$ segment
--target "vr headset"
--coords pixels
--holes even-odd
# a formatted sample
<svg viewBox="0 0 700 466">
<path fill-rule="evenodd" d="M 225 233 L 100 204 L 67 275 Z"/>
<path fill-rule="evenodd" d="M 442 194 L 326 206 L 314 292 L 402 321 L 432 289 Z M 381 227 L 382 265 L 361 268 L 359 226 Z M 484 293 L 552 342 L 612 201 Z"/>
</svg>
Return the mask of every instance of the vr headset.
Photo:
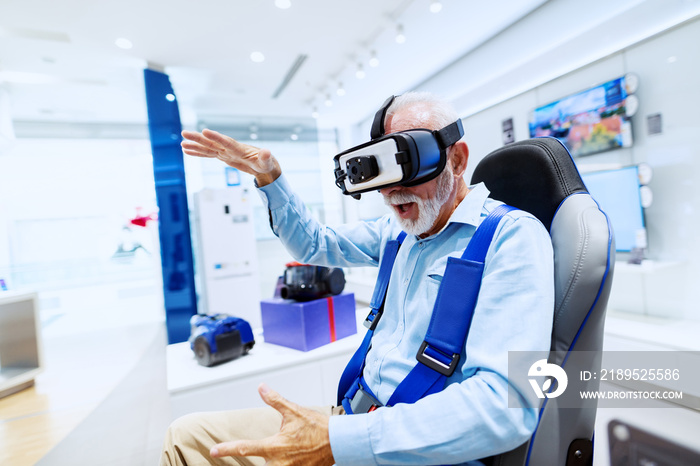
<svg viewBox="0 0 700 466">
<path fill-rule="evenodd" d="M 453 123 L 439 130 L 417 129 L 385 134 L 385 116 L 396 96 L 390 96 L 375 115 L 370 132 L 371 141 L 354 147 L 334 156 L 336 185 L 347 195 L 360 200 L 360 193 L 399 185 L 409 187 L 424 183 L 438 176 L 446 165 L 446 149 L 460 139 L 464 133 L 462 123 L 459 119 Z"/>
</svg>

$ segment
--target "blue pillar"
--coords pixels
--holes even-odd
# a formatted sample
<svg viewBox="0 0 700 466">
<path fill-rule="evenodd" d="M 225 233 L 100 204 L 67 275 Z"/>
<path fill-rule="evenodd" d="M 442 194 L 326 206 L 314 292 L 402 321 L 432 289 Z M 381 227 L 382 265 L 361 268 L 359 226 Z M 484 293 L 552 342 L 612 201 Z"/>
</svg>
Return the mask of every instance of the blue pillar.
<svg viewBox="0 0 700 466">
<path fill-rule="evenodd" d="M 190 333 L 189 318 L 197 312 L 193 261 L 183 157 L 180 144 L 182 128 L 174 92 L 167 74 L 145 68 L 144 73 L 150 137 L 153 157 L 154 176 L 159 214 L 159 227 L 164 299 L 168 340 L 169 344 L 186 341 Z"/>
</svg>

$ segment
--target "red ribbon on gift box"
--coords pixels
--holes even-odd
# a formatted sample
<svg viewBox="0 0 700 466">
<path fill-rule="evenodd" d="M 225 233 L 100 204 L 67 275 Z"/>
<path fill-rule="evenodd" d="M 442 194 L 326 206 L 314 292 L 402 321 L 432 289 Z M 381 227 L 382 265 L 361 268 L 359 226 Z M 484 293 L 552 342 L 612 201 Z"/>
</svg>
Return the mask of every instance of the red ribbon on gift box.
<svg viewBox="0 0 700 466">
<path fill-rule="evenodd" d="M 336 342 L 335 320 L 333 302 L 333 298 L 331 297 L 326 298 L 327 302 L 329 320 L 330 334 L 330 342 Z"/>
</svg>

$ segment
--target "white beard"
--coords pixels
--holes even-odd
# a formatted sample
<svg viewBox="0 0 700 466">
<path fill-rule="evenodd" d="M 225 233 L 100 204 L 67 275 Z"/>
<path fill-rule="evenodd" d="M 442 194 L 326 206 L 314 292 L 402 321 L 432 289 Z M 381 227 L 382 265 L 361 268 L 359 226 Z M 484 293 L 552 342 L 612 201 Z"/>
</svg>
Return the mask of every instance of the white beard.
<svg viewBox="0 0 700 466">
<path fill-rule="evenodd" d="M 384 196 L 384 202 L 389 205 L 405 204 L 415 202 L 418 208 L 418 219 L 404 219 L 398 216 L 397 219 L 403 230 L 408 234 L 418 236 L 427 232 L 433 227 L 440 213 L 440 209 L 450 196 L 454 186 L 454 178 L 451 168 L 448 163 L 444 170 L 437 178 L 437 184 L 435 197 L 425 200 L 414 194 L 400 191 Z"/>
</svg>

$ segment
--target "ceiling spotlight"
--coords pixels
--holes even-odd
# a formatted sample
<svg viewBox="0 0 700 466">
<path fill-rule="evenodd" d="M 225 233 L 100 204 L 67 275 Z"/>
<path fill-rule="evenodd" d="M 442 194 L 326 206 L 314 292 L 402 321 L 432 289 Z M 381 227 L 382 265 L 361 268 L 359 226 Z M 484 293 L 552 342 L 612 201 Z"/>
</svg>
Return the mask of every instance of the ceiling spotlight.
<svg viewBox="0 0 700 466">
<path fill-rule="evenodd" d="M 405 36 L 403 27 L 400 23 L 398 26 L 397 24 L 397 34 L 395 38 L 395 40 L 398 44 L 402 44 L 406 42 L 406 36 Z"/>
<path fill-rule="evenodd" d="M 262 52 L 256 51 L 255 51 L 250 54 L 250 58 L 253 62 L 258 63 L 264 62 L 265 58 L 265 57 Z"/>
<path fill-rule="evenodd" d="M 677 61 L 677 57 L 675 56 L 670 56 L 667 58 L 667 62 L 670 63 L 675 63 Z"/>
<path fill-rule="evenodd" d="M 251 140 L 257 140 L 258 138 L 258 134 L 254 132 L 251 132 L 249 136 Z"/>
<path fill-rule="evenodd" d="M 366 75 L 366 74 L 363 68 L 362 64 L 358 64 L 358 66 L 357 70 L 355 74 L 358 80 L 359 79 L 364 79 Z"/>
<path fill-rule="evenodd" d="M 325 102 L 325 106 L 330 107 L 333 105 L 333 100 L 332 102 L 330 94 L 326 94 Z"/>
<path fill-rule="evenodd" d="M 441 11 L 443 6 L 441 2 L 438 0 L 431 0 L 430 9 L 431 13 L 437 13 Z"/>
<path fill-rule="evenodd" d="M 287 9 L 291 7 L 291 1 L 289 0 L 275 0 L 275 6 L 280 9 Z"/>
<path fill-rule="evenodd" d="M 343 86 L 342 82 L 340 82 L 336 91 L 337 95 L 339 96 L 343 96 L 347 93 L 346 92 Z"/>
<path fill-rule="evenodd" d="M 314 106 L 311 114 L 312 118 L 317 119 L 319 118 L 319 114 L 318 109 L 316 106 Z"/>
<path fill-rule="evenodd" d="M 132 42 L 129 40 L 125 38 L 119 38 L 115 40 L 115 45 L 120 48 L 123 49 L 127 50 L 132 48 L 133 46 Z"/>
<path fill-rule="evenodd" d="M 371 53 L 369 61 L 369 65 L 372 67 L 377 67 L 379 64 L 379 60 L 377 56 L 377 54 L 375 50 L 372 50 Z"/>
<path fill-rule="evenodd" d="M 293 132 L 290 136 L 290 139 L 294 141 L 298 140 L 299 138 L 298 134 L 294 133 Z"/>
</svg>

